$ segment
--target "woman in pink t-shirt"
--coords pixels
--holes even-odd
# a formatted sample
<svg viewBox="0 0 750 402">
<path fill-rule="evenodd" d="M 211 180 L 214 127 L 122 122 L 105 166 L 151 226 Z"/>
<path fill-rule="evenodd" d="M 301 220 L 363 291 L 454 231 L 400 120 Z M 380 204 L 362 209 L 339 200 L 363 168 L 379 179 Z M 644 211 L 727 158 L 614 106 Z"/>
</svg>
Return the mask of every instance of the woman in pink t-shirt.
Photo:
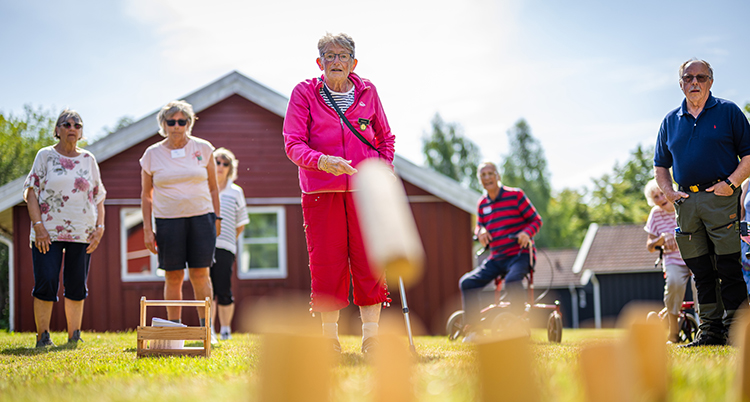
<svg viewBox="0 0 750 402">
<path fill-rule="evenodd" d="M 677 343 L 680 330 L 678 320 L 688 281 L 691 274 L 681 256 L 675 240 L 675 229 L 677 225 L 674 206 L 664 195 L 654 179 L 647 183 L 644 191 L 648 204 L 653 207 L 650 213 L 644 229 L 648 234 L 647 249 L 651 252 L 655 251 L 657 247 L 662 247 L 664 254 L 664 269 L 665 277 L 664 300 L 667 320 L 669 325 L 668 343 Z"/>
<path fill-rule="evenodd" d="M 190 135 L 196 118 L 191 105 L 184 101 L 172 101 L 163 107 L 158 114 L 159 132 L 165 139 L 149 147 L 140 159 L 142 183 L 141 205 L 144 224 L 144 244 L 153 253 L 158 253 L 159 268 L 165 270 L 164 298 L 168 300 L 181 300 L 184 269 L 189 268 L 189 278 L 197 300 L 214 297 L 209 268 L 213 263 L 216 238 L 220 231 L 220 217 L 216 216 L 216 211 L 220 211 L 219 196 L 213 152 L 214 148 L 209 142 Z M 167 319 L 177 322 L 181 322 L 181 307 L 167 307 Z M 201 325 L 205 326 L 204 310 L 198 309 Z M 152 213 L 156 226 L 155 234 L 151 223 Z"/>
</svg>

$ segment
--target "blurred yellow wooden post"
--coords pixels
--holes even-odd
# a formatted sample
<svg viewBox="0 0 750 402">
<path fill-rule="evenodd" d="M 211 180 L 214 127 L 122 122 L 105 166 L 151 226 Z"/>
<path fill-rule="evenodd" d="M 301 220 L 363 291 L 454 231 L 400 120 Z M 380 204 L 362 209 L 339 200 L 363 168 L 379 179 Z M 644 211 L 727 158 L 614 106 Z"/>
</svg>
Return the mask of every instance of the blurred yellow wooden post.
<svg viewBox="0 0 750 402">
<path fill-rule="evenodd" d="M 358 172 L 355 178 L 355 187 L 358 191 L 354 193 L 358 216 L 368 257 L 373 268 L 381 271 L 386 270 L 389 276 L 393 278 L 401 277 L 407 287 L 413 285 L 421 278 L 424 258 L 424 252 L 405 192 L 400 181 L 383 162 L 372 159 L 364 162 L 357 166 Z"/>
<path fill-rule="evenodd" d="M 668 374 L 666 344 L 663 327 L 659 322 L 647 322 L 645 314 L 642 320 L 632 323 L 625 342 L 625 355 L 631 359 L 637 393 L 636 397 L 643 401 L 666 401 L 668 390 Z"/>
<path fill-rule="evenodd" d="M 587 402 L 633 402 L 631 391 L 632 382 L 629 373 L 623 370 L 622 357 L 622 346 L 620 342 L 611 342 L 607 343 L 599 343 L 588 345 L 581 350 L 579 358 L 580 374 Z"/>
<path fill-rule="evenodd" d="M 412 371 L 414 363 L 414 359 L 406 343 L 402 337 L 388 333 L 380 333 L 379 338 L 379 346 L 376 350 L 373 362 L 375 370 L 375 402 L 414 402 L 415 398 L 412 380 Z"/>
<path fill-rule="evenodd" d="M 736 400 L 739 402 L 750 402 L 750 311 L 746 307 L 737 317 L 731 327 L 731 341 L 738 349 L 736 377 Z"/>
<path fill-rule="evenodd" d="M 483 402 L 499 401 L 534 402 L 541 400 L 539 388 L 534 371 L 534 359 L 530 353 L 529 340 L 526 335 L 477 344 L 477 356 L 479 367 L 480 396 L 479 400 Z"/>
<path fill-rule="evenodd" d="M 259 401 L 290 402 L 327 402 L 331 401 L 333 355 L 331 346 L 324 337 L 316 336 L 275 333 L 263 335 L 261 348 L 260 365 L 259 371 L 261 380 Z"/>
</svg>

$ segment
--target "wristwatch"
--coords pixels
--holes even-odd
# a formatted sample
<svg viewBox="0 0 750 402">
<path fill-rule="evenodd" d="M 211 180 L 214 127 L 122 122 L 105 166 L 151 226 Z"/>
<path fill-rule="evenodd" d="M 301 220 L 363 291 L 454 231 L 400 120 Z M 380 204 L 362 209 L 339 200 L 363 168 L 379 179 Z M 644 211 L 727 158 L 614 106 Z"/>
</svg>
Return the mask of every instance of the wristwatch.
<svg viewBox="0 0 750 402">
<path fill-rule="evenodd" d="M 728 184 L 732 190 L 736 190 L 737 187 L 731 182 L 731 180 L 727 178 L 727 179 L 724 180 L 726 184 Z"/>
</svg>

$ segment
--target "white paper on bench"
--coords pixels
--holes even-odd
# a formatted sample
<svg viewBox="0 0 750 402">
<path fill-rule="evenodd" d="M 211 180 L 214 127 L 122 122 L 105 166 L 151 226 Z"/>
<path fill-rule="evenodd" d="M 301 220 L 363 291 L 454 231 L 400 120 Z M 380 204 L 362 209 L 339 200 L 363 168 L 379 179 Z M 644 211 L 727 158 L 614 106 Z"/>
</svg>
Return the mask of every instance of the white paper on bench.
<svg viewBox="0 0 750 402">
<path fill-rule="evenodd" d="M 184 340 L 151 340 L 149 348 L 152 349 L 184 349 Z M 187 325 L 181 323 L 177 323 L 167 320 L 155 317 L 153 317 L 151 326 L 156 327 L 187 327 Z"/>
</svg>

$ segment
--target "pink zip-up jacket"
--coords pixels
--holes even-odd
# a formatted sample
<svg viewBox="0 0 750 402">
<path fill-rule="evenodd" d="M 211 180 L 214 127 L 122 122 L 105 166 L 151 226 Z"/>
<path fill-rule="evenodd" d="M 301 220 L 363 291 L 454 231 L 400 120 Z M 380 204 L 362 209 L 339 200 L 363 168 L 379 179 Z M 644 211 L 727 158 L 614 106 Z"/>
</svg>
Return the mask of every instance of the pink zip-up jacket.
<svg viewBox="0 0 750 402">
<path fill-rule="evenodd" d="M 283 126 L 285 149 L 288 158 L 299 167 L 300 187 L 303 193 L 340 192 L 352 191 L 352 177 L 345 174 L 337 176 L 318 169 L 318 161 L 321 155 L 338 156 L 351 161 L 355 169 L 363 160 L 379 157 L 392 168 L 395 138 L 391 131 L 375 86 L 369 80 L 363 79 L 351 72 L 349 78 L 355 85 L 355 101 L 344 114 L 355 129 L 376 148 L 377 152 L 358 139 L 340 118 L 335 110 L 326 104 L 319 91 L 323 84 L 322 77 L 303 81 L 295 87 L 290 98 Z M 362 124 L 366 126 L 363 132 Z"/>
</svg>

